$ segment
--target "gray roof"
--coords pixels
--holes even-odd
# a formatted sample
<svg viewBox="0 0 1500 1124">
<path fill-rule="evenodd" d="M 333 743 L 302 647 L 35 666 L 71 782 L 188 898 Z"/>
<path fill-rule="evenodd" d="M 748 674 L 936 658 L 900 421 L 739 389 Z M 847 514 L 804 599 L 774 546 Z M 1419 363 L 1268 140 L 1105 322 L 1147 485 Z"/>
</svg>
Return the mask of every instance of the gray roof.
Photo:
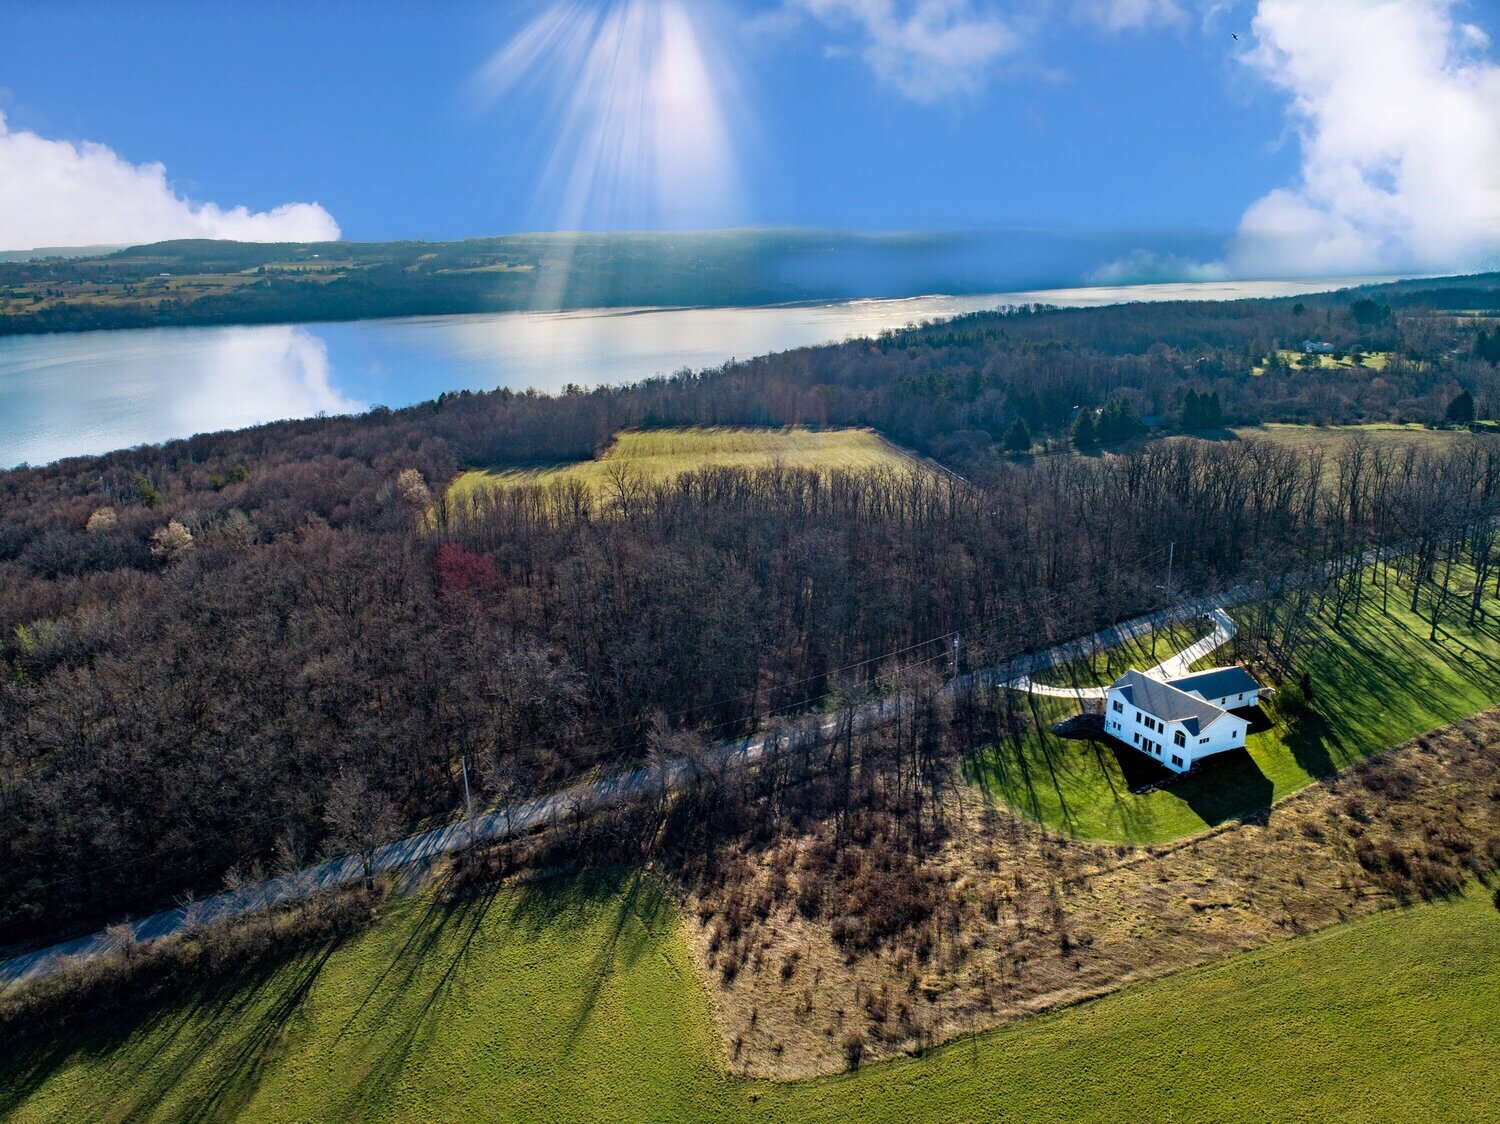
<svg viewBox="0 0 1500 1124">
<path fill-rule="evenodd" d="M 1168 680 L 1169 684 L 1181 691 L 1198 693 L 1207 699 L 1219 699 L 1232 695 L 1260 690 L 1260 686 L 1244 668 L 1236 666 L 1211 669 Z"/>
<path fill-rule="evenodd" d="M 1195 735 L 1228 713 L 1217 706 L 1167 683 L 1132 669 L 1124 673 L 1111 685 L 1111 689 L 1121 691 L 1126 701 L 1138 709 L 1163 721 L 1181 721 L 1189 733 Z"/>
</svg>

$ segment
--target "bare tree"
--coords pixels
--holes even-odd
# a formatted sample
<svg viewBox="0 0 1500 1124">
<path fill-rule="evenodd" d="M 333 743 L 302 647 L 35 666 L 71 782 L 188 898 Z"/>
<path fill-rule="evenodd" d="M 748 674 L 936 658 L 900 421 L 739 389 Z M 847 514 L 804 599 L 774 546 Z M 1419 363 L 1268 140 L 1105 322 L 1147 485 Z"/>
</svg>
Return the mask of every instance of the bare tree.
<svg viewBox="0 0 1500 1124">
<path fill-rule="evenodd" d="M 338 774 L 331 787 L 325 804 L 324 819 L 331 844 L 338 849 L 357 854 L 360 860 L 366 889 L 373 889 L 375 857 L 380 847 L 391 840 L 399 829 L 400 823 L 394 804 L 384 793 L 373 789 L 361 773 L 346 769 Z"/>
</svg>

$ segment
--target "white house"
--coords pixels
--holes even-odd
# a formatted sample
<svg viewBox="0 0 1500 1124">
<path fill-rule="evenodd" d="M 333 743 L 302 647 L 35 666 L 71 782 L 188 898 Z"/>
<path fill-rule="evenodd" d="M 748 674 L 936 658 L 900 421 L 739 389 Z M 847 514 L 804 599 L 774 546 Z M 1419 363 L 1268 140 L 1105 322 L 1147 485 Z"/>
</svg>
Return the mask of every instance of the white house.
<svg viewBox="0 0 1500 1124">
<path fill-rule="evenodd" d="M 1265 691 L 1242 667 L 1224 667 L 1164 680 L 1130 669 L 1107 688 L 1104 718 L 1106 733 L 1156 759 L 1173 772 L 1185 772 L 1204 757 L 1244 746 L 1249 722 L 1234 711 L 1255 706 Z"/>
</svg>

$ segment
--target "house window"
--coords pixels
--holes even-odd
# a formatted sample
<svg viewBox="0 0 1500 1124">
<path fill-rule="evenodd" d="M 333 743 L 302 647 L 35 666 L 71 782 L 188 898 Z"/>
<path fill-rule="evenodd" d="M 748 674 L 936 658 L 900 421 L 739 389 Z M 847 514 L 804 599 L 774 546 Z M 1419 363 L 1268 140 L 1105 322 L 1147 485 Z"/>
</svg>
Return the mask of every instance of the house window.
<svg viewBox="0 0 1500 1124">
<path fill-rule="evenodd" d="M 1182 757 L 1174 754 L 1171 759 L 1173 764 L 1176 766 L 1181 767 L 1183 763 Z"/>
<path fill-rule="evenodd" d="M 1199 738 L 1199 744 L 1202 745 L 1208 744 L 1211 739 L 1207 737 Z"/>
<path fill-rule="evenodd" d="M 1118 700 L 1112 700 L 1112 708 L 1114 712 L 1122 713 L 1124 708 L 1122 702 Z"/>
<path fill-rule="evenodd" d="M 1184 731 L 1177 731 L 1174 735 L 1174 744 L 1181 747 L 1186 745 L 1186 737 Z"/>
<path fill-rule="evenodd" d="M 1136 744 L 1140 744 L 1140 736 L 1139 732 L 1133 732 L 1133 740 Z"/>
<path fill-rule="evenodd" d="M 1138 709 L 1135 714 L 1135 720 L 1137 723 L 1141 723 L 1143 717 L 1141 712 Z"/>
<path fill-rule="evenodd" d="M 1160 756 L 1162 755 L 1162 749 L 1160 743 L 1153 743 L 1153 751 L 1155 755 Z"/>
</svg>

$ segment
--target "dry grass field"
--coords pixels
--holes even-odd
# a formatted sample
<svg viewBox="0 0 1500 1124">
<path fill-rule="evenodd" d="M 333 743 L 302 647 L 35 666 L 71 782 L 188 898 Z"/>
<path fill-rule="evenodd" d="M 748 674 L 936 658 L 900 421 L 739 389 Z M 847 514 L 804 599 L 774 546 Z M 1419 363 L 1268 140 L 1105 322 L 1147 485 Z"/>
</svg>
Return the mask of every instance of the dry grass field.
<svg viewBox="0 0 1500 1124">
<path fill-rule="evenodd" d="M 1444 449 L 1458 441 L 1485 439 L 1458 429 L 1431 429 L 1419 423 L 1400 424 L 1390 423 L 1338 426 L 1269 423 L 1258 426 L 1233 428 L 1231 432 L 1241 439 L 1260 439 L 1295 448 L 1322 448 L 1330 453 L 1359 434 L 1378 444 L 1397 448 Z"/>
<path fill-rule="evenodd" d="M 1081 844 L 960 791 L 949 802 L 950 837 L 940 848 L 929 885 L 936 904 L 921 925 L 872 952 L 857 951 L 838 939 L 839 916 L 807 916 L 772 889 L 785 881 L 795 902 L 810 852 L 828 843 L 827 832 L 815 829 L 744 857 L 745 869 L 717 897 L 696 903 L 690 931 L 695 962 L 707 979 L 731 1073 L 787 1081 L 846 1068 L 852 1042 L 868 1061 L 918 1051 L 954 1037 L 1017 1020 L 1350 920 L 1413 898 L 1453 892 L 1472 869 L 1492 869 L 1500 859 L 1500 761 L 1491 748 L 1500 738 L 1500 711 L 1492 711 L 1412 742 L 1265 809 L 1261 814 L 1167 846 Z M 888 896 L 907 889 L 893 878 Z"/>
<path fill-rule="evenodd" d="M 448 494 L 450 502 L 462 502 L 477 490 L 547 485 L 578 480 L 597 494 L 612 486 L 612 474 L 626 471 L 642 483 L 666 482 L 681 474 L 707 468 L 759 469 L 780 466 L 818 471 L 932 471 L 923 462 L 868 429 L 819 430 L 800 428 L 700 427 L 625 431 L 594 460 L 541 466 L 499 466 L 465 472 L 452 482 Z"/>
</svg>

